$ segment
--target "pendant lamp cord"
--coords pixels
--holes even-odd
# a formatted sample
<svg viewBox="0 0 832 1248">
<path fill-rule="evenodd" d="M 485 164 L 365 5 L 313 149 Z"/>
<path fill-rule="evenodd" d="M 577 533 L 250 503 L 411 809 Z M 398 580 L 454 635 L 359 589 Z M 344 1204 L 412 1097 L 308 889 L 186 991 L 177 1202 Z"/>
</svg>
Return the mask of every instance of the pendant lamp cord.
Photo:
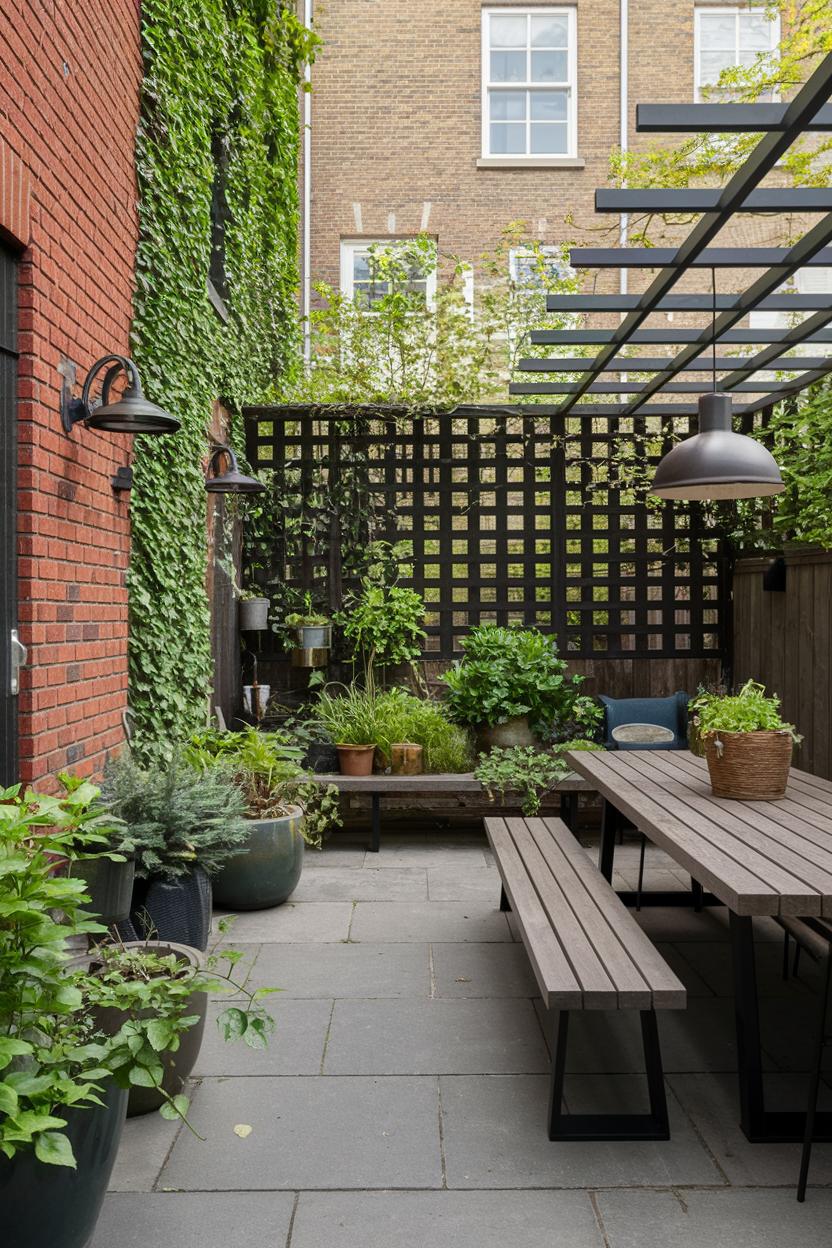
<svg viewBox="0 0 832 1248">
<path fill-rule="evenodd" d="M 712 362 L 713 392 L 717 393 L 716 341 L 715 331 L 716 311 L 716 288 L 715 267 L 712 267 Z"/>
</svg>

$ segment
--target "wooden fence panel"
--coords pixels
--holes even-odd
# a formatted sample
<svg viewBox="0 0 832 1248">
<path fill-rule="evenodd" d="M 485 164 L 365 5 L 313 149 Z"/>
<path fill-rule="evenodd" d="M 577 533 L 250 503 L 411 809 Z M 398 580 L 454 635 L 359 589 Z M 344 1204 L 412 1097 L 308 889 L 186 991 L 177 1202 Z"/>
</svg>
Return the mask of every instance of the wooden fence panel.
<svg viewBox="0 0 832 1248">
<path fill-rule="evenodd" d="M 739 685 L 748 679 L 758 679 L 781 698 L 784 717 L 795 724 L 804 738 L 795 759 L 803 769 L 832 780 L 832 566 L 832 552 L 810 551 L 786 556 L 785 590 L 765 590 L 762 578 L 771 561 L 758 559 L 739 560 L 733 573 L 734 682 Z"/>
</svg>

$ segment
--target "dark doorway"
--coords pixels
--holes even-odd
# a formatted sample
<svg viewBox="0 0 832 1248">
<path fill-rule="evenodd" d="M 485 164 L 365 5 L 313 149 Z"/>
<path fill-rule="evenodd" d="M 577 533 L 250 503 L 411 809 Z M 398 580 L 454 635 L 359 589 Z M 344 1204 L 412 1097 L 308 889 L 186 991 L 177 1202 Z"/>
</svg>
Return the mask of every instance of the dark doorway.
<svg viewBox="0 0 832 1248">
<path fill-rule="evenodd" d="M 17 431 L 16 418 L 17 352 L 16 348 L 17 264 L 13 254 L 0 244 L 0 784 L 7 786 L 18 779 L 17 736 L 17 690 L 19 645 L 16 641 L 17 615 L 16 522 Z"/>
</svg>

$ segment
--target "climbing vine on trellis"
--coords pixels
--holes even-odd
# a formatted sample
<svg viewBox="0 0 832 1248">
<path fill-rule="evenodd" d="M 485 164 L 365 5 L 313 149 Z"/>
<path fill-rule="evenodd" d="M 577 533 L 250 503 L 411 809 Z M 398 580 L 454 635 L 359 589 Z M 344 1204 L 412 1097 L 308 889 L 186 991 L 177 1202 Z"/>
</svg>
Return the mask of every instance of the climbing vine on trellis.
<svg viewBox="0 0 832 1248">
<path fill-rule="evenodd" d="M 132 552 L 130 568 L 130 698 L 135 717 L 135 749 L 146 760 L 161 757 L 203 719 L 211 674 L 208 600 L 205 587 L 207 537 L 204 466 L 213 401 L 220 397 L 231 410 L 239 446 L 238 414 L 242 403 L 267 399 L 277 378 L 291 373 L 297 359 L 297 227 L 298 81 L 315 42 L 283 0 L 143 0 L 142 15 L 144 77 L 137 147 L 140 235 L 136 265 L 133 348 L 148 395 L 180 418 L 183 427 L 174 438 L 137 438 L 132 499 Z M 207 281 L 216 234 L 212 232 L 212 199 L 215 203 L 221 187 L 227 321 L 208 298 Z"/>
</svg>

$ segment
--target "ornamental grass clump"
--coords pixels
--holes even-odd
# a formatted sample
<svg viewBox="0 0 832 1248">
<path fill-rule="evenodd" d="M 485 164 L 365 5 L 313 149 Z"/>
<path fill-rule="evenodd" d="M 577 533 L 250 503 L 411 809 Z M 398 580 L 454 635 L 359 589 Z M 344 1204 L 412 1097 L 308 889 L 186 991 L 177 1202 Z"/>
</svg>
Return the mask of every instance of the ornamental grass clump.
<svg viewBox="0 0 832 1248">
<path fill-rule="evenodd" d="M 337 744 L 375 745 L 379 763 L 384 769 L 390 765 L 392 744 L 408 743 L 422 746 L 425 772 L 467 772 L 473 767 L 473 755 L 469 735 L 464 729 L 449 720 L 441 703 L 415 695 L 402 687 L 381 691 L 372 691 L 351 686 L 341 696 L 327 689 L 322 692 L 316 706 L 317 719 Z"/>
</svg>

